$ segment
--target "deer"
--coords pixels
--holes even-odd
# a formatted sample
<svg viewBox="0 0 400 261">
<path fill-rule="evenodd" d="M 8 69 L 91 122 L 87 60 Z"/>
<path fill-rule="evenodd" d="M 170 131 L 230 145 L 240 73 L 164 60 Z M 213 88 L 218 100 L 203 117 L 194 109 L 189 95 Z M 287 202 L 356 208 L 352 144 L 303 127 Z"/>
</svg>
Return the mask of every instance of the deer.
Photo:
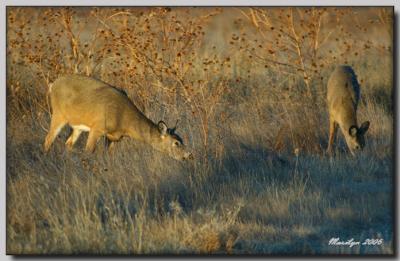
<svg viewBox="0 0 400 261">
<path fill-rule="evenodd" d="M 329 114 L 329 141 L 327 151 L 331 155 L 334 141 L 336 134 L 338 124 L 344 137 L 349 150 L 353 156 L 364 148 L 365 144 L 365 134 L 368 130 L 370 125 L 370 121 L 365 121 L 359 127 L 357 123 L 357 109 L 360 98 L 360 87 L 355 72 L 351 66 L 341 65 L 336 67 L 330 76 L 327 85 L 327 102 Z"/>
<path fill-rule="evenodd" d="M 68 150 L 72 149 L 82 132 L 89 132 L 85 149 L 88 152 L 93 153 L 100 137 L 105 136 L 110 148 L 123 137 L 129 137 L 149 145 L 154 149 L 164 153 L 177 160 L 193 159 L 193 155 L 186 148 L 181 137 L 176 134 L 176 126 L 169 129 L 164 121 L 160 121 L 156 124 L 144 115 L 129 98 L 126 92 L 95 78 L 81 75 L 65 75 L 56 79 L 50 86 L 48 91 L 48 95 L 52 112 L 51 117 L 50 127 L 44 142 L 44 151 L 47 153 L 59 132 L 67 124 L 73 129 L 65 144 Z"/>
</svg>

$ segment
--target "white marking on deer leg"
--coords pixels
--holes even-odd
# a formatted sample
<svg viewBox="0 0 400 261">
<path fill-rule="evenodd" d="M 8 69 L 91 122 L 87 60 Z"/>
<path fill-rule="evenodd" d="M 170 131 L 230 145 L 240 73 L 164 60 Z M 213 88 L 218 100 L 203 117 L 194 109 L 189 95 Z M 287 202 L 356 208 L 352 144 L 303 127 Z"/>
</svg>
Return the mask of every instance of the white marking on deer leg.
<svg viewBox="0 0 400 261">
<path fill-rule="evenodd" d="M 89 127 L 85 125 L 81 124 L 82 125 L 74 125 L 72 126 L 74 130 L 76 129 L 78 130 L 87 132 L 90 131 L 90 127 Z"/>
<path fill-rule="evenodd" d="M 79 130 L 74 129 L 73 134 L 72 141 L 72 145 L 75 143 L 81 134 L 82 132 L 82 130 L 77 129 Z"/>
<path fill-rule="evenodd" d="M 82 130 L 80 129 L 75 128 L 72 133 L 68 139 L 65 144 L 67 145 L 69 149 L 73 149 L 72 148 L 76 142 L 82 132 Z"/>
</svg>

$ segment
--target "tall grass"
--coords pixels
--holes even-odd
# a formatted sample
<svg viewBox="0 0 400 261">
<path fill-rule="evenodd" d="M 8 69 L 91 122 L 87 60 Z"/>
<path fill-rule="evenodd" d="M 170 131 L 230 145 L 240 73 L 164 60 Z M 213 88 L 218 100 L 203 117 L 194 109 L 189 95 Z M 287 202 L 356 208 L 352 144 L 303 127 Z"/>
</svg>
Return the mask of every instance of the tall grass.
<svg viewBox="0 0 400 261">
<path fill-rule="evenodd" d="M 393 243 L 393 130 L 391 9 L 381 8 L 324 9 L 150 8 L 36 8 L 8 7 L 7 15 L 7 253 L 12 254 L 254 254 L 393 254 Z M 96 77 L 124 89 L 139 108 L 153 121 L 164 120 L 172 126 L 180 118 L 178 132 L 196 155 L 196 161 L 187 163 L 178 162 L 137 141 L 125 139 L 118 143 L 112 155 L 107 152 L 100 141 L 94 154 L 87 154 L 83 150 L 86 135 L 82 135 L 74 151 L 67 152 L 64 145 L 69 129 L 65 127 L 47 155 L 41 148 L 50 122 L 50 111 L 46 99 L 48 85 L 60 74 L 77 73 Z M 327 79 L 336 63 L 346 63 L 353 65 L 361 84 L 361 101 L 358 117 L 371 122 L 366 149 L 357 157 L 350 156 L 340 133 L 335 146 L 335 156 L 326 155 L 328 123 L 325 101 Z M 384 243 L 380 246 L 340 247 L 327 244 L 332 237 L 362 241 L 368 238 L 382 238 Z M 309 31 L 319 24 L 319 37 L 331 37 L 315 49 L 308 41 L 322 39 Z M 281 39 L 276 30 L 287 22 L 294 27 L 286 32 L 287 38 Z M 347 32 L 331 32 L 338 18 Z M 285 50 L 285 46 L 302 50 L 301 54 Z M 276 25 L 264 26 L 269 16 Z M 314 27 L 299 24 L 301 17 Z M 277 45 L 259 42 L 281 40 Z M 357 43 L 348 50 L 342 44 Z M 319 64 L 318 70 L 313 70 L 313 61 Z M 292 38 L 293 29 L 300 38 Z M 301 70 L 289 69 L 299 65 Z M 306 41 L 299 40 L 304 33 Z M 271 62 L 271 55 L 278 59 Z"/>
</svg>

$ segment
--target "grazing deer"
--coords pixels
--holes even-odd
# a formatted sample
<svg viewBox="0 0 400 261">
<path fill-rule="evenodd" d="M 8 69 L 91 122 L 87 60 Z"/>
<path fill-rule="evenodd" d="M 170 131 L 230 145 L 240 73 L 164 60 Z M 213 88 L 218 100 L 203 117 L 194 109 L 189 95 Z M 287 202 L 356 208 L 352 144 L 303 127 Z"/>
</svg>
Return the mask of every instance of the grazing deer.
<svg viewBox="0 0 400 261">
<path fill-rule="evenodd" d="M 331 153 L 337 126 L 338 124 L 345 138 L 348 148 L 353 155 L 365 146 L 365 141 L 364 136 L 368 129 L 370 124 L 369 121 L 363 122 L 359 128 L 357 124 L 357 108 L 360 97 L 360 88 L 355 74 L 353 70 L 350 66 L 338 66 L 331 75 L 328 81 L 327 100 L 329 115 L 329 125 L 330 123 L 328 152 Z"/>
<path fill-rule="evenodd" d="M 73 129 L 72 133 L 66 142 L 67 149 L 71 149 L 83 131 L 88 131 L 89 134 L 86 145 L 86 150 L 90 152 L 94 151 L 97 141 L 104 134 L 110 143 L 120 140 L 124 135 L 144 142 L 150 145 L 157 150 L 166 153 L 177 160 L 192 159 L 193 157 L 191 153 L 186 151 L 181 138 L 175 132 L 175 128 L 168 128 L 166 124 L 162 121 L 156 124 L 146 117 L 133 103 L 128 97 L 125 92 L 99 80 L 88 77 L 75 75 L 61 76 L 50 86 L 49 91 L 52 113 L 50 128 L 45 140 L 44 147 L 44 151 L 48 151 L 55 138 L 64 125 L 69 124 Z"/>
</svg>

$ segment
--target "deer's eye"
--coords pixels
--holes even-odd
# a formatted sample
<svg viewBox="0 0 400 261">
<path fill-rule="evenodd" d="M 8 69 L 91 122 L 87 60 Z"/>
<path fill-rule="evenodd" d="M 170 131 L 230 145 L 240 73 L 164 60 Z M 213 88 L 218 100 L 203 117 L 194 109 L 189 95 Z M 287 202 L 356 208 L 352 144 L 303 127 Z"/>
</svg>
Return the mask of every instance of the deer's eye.
<svg viewBox="0 0 400 261">
<path fill-rule="evenodd" d="M 179 146 L 180 144 L 177 140 L 175 143 L 174 141 L 174 146 Z"/>
</svg>

